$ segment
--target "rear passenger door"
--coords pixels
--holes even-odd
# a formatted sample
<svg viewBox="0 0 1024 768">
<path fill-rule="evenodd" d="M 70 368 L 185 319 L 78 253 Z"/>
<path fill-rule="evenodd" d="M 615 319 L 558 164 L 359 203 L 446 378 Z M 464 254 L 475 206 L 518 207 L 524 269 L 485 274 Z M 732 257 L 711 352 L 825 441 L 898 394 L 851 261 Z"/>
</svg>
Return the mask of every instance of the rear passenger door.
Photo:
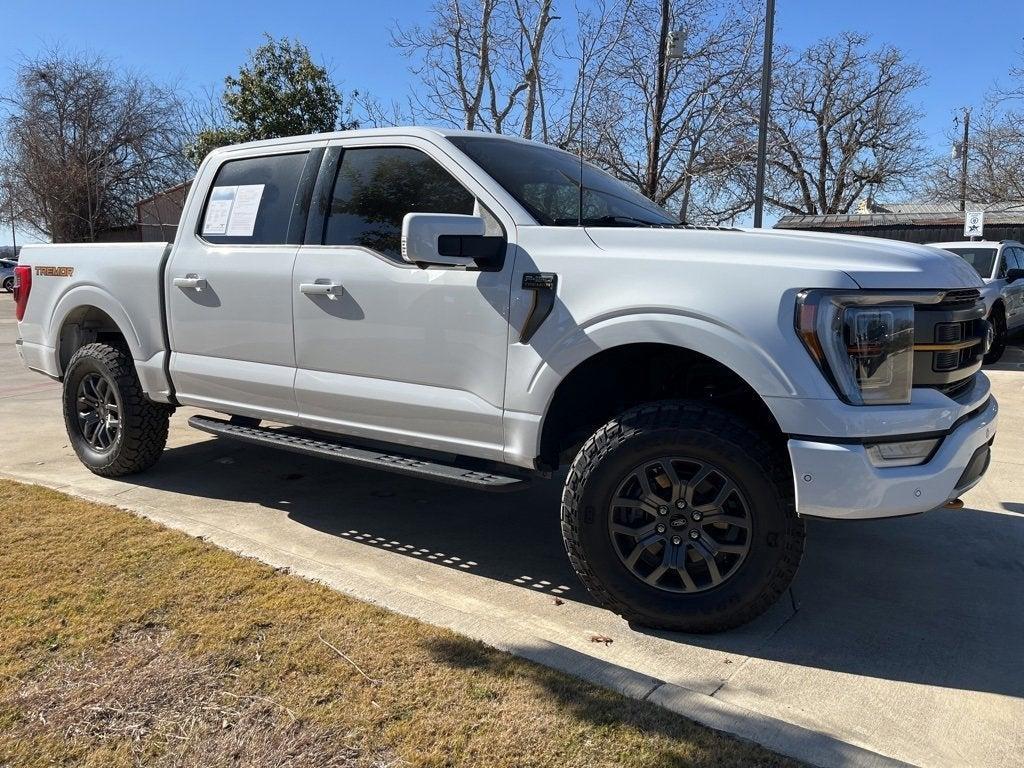
<svg viewBox="0 0 1024 768">
<path fill-rule="evenodd" d="M 331 143 L 316 194 L 307 241 L 297 256 L 293 284 L 297 373 L 295 388 L 301 423 L 307 426 L 396 443 L 494 458 L 502 458 L 502 421 L 512 260 L 507 245 L 515 238 L 514 224 L 482 187 L 439 148 L 421 139 L 375 137 Z M 402 218 L 409 212 L 477 214 L 488 220 L 488 234 L 507 237 L 498 260 L 487 268 L 432 266 L 422 268 L 401 259 Z M 337 286 L 333 296 L 308 292 L 317 283 Z"/>
<path fill-rule="evenodd" d="M 295 361 L 292 322 L 291 276 L 297 250 L 303 235 L 311 193 L 323 151 L 322 146 L 224 155 L 222 161 L 205 166 L 195 188 L 206 192 L 206 198 L 189 207 L 167 266 L 166 289 L 171 355 L 170 366 L 178 400 L 182 403 L 267 418 L 295 419 L 296 409 L 293 388 Z"/>
</svg>

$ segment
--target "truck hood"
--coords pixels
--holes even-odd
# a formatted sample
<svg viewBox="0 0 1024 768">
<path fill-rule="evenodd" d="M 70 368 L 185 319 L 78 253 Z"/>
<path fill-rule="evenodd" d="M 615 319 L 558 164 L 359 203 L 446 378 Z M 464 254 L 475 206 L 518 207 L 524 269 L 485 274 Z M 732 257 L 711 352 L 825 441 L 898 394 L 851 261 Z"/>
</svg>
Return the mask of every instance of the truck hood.
<svg viewBox="0 0 1024 768">
<path fill-rule="evenodd" d="M 938 248 L 885 239 L 789 230 L 720 230 L 621 228 L 587 228 L 587 233 L 596 245 L 605 250 L 620 252 L 628 251 L 661 258 L 676 256 L 682 260 L 692 257 L 744 260 L 759 266 L 773 265 L 832 270 L 844 273 L 864 289 L 932 289 L 981 288 L 983 283 L 977 272 L 962 259 Z"/>
</svg>

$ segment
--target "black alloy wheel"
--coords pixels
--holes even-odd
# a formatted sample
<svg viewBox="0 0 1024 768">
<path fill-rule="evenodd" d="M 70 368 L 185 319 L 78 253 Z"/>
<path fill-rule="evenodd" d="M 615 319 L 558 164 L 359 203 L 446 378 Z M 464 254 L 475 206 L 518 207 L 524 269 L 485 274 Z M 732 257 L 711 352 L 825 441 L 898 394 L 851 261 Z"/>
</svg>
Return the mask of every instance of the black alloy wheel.
<svg viewBox="0 0 1024 768">
<path fill-rule="evenodd" d="M 98 453 L 105 453 L 111 450 L 120 436 L 121 422 L 121 404 L 115 385 L 98 372 L 90 372 L 81 378 L 77 392 L 77 423 L 82 436 L 91 448 Z"/>
<path fill-rule="evenodd" d="M 667 456 L 638 465 L 619 486 L 612 500 L 608 518 L 610 535 L 619 558 L 631 573 L 646 584 L 670 592 L 697 593 L 719 586 L 734 575 L 748 554 L 753 533 L 749 506 L 735 482 L 726 471 L 713 464 L 688 458 Z"/>
</svg>

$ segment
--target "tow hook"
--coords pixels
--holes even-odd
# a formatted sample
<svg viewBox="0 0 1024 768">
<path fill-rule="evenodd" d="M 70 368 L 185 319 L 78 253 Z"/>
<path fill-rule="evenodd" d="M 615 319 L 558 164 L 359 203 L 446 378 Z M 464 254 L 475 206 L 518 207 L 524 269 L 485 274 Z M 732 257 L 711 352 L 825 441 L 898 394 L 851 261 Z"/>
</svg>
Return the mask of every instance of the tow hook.
<svg viewBox="0 0 1024 768">
<path fill-rule="evenodd" d="M 944 508 L 957 510 L 964 508 L 964 501 L 960 498 L 956 498 L 948 501 L 944 504 Z"/>
</svg>

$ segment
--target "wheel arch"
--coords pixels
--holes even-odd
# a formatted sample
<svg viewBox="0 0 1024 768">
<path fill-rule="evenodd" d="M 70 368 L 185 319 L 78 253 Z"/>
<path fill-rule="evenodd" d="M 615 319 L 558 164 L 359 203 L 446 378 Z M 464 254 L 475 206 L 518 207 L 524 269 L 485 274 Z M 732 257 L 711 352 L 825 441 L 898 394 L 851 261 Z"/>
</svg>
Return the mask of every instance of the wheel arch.
<svg viewBox="0 0 1024 768">
<path fill-rule="evenodd" d="M 595 430 L 621 412 L 641 403 L 669 399 L 704 400 L 737 414 L 775 444 L 784 446 L 784 437 L 779 422 L 766 401 L 745 378 L 724 362 L 703 352 L 673 343 L 645 341 L 620 344 L 599 350 L 576 364 L 559 382 L 552 392 L 540 423 L 538 463 L 547 468 L 557 467 Z"/>
<path fill-rule="evenodd" d="M 106 291 L 94 286 L 80 286 L 68 291 L 58 302 L 53 313 L 51 346 L 56 350 L 59 375 L 63 376 L 71 357 L 78 348 L 93 341 L 102 340 L 121 340 L 128 348 L 134 360 L 146 360 L 154 353 L 145 349 L 138 333 L 127 312 L 119 301 Z"/>
</svg>

